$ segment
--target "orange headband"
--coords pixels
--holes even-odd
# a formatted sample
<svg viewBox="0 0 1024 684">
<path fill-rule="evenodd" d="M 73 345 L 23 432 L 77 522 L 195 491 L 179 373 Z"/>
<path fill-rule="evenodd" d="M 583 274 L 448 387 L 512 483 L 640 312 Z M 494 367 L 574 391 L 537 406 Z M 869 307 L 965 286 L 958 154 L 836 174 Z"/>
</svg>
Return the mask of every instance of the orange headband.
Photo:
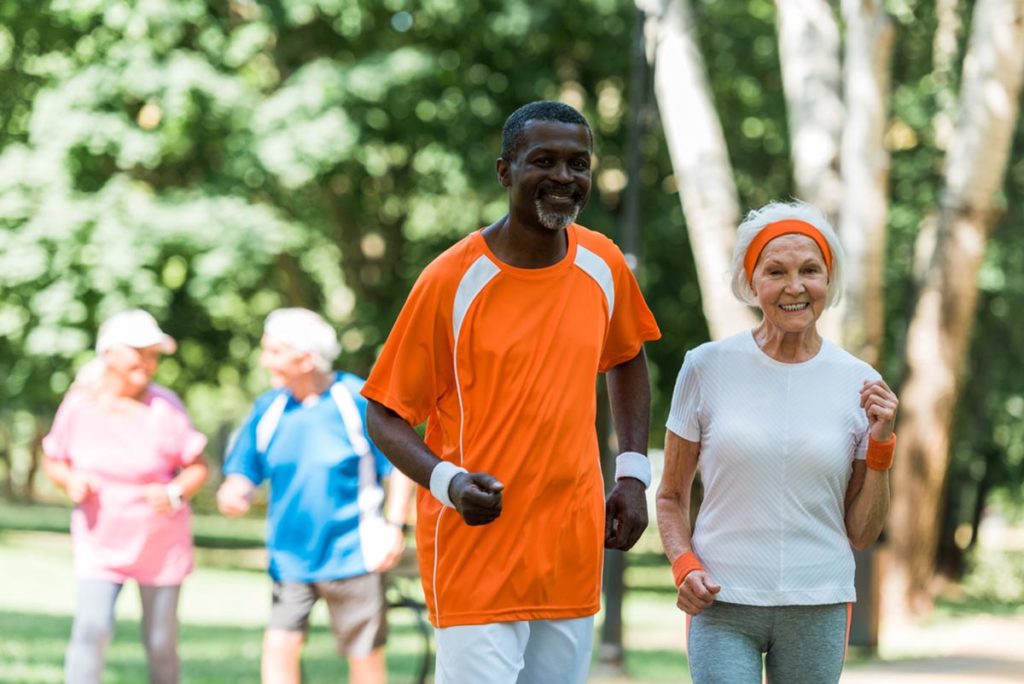
<svg viewBox="0 0 1024 684">
<path fill-rule="evenodd" d="M 754 268 L 761 253 L 768 242 L 782 235 L 789 234 L 800 234 L 812 238 L 819 247 L 823 255 L 827 268 L 831 271 L 832 257 L 827 241 L 817 228 L 810 224 L 803 221 L 792 219 L 788 219 L 769 224 L 756 235 L 749 245 L 744 258 L 744 268 L 749 282 L 752 278 Z"/>
</svg>

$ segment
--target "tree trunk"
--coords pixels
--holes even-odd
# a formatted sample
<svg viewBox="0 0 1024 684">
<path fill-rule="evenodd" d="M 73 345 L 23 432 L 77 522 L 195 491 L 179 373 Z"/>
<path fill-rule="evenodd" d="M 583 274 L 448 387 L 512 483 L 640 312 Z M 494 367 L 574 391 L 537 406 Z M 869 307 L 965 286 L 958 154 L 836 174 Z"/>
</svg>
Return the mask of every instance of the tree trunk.
<svg viewBox="0 0 1024 684">
<path fill-rule="evenodd" d="M 846 255 L 846 280 L 843 300 L 837 312 L 841 320 L 843 347 L 875 367 L 879 365 L 884 335 L 884 277 L 887 231 L 889 157 L 884 141 L 889 109 L 890 68 L 893 40 L 892 24 L 881 3 L 868 0 L 844 0 L 841 6 L 846 29 L 844 88 L 846 119 L 842 134 L 842 198 L 838 230 Z"/>
<path fill-rule="evenodd" d="M 953 130 L 955 107 L 955 97 L 953 89 L 953 72 L 958 51 L 958 36 L 961 26 L 958 10 L 959 0 L 936 0 L 936 9 L 937 24 L 933 42 L 933 67 L 931 78 L 936 90 L 936 98 L 940 109 L 933 121 L 936 145 L 939 149 L 947 150 Z"/>
<path fill-rule="evenodd" d="M 794 178 L 798 197 L 823 211 L 832 223 L 836 224 L 841 198 L 841 183 L 839 173 L 840 136 L 843 125 L 843 105 L 840 95 L 840 40 L 836 18 L 827 0 L 776 0 L 780 64 L 790 133 Z"/>
<path fill-rule="evenodd" d="M 616 676 L 625 676 L 624 664 L 623 623 L 622 609 L 625 590 L 626 555 L 619 550 L 605 549 L 602 582 L 604 598 L 604 612 L 600 632 L 600 642 L 598 648 L 598 661 L 604 673 Z M 615 436 L 608 396 L 606 378 L 602 375 L 598 382 L 597 430 L 605 491 L 610 492 L 615 484 L 615 461 L 617 450 L 611 446 Z"/>
<path fill-rule="evenodd" d="M 975 548 L 978 542 L 980 526 L 983 517 L 988 496 L 991 491 L 994 479 L 993 473 L 994 465 L 1004 454 L 993 445 L 987 445 L 983 452 L 984 464 L 984 470 L 981 478 L 977 484 L 970 523 L 971 527 L 971 533 L 965 551 L 969 551 Z"/>
<path fill-rule="evenodd" d="M 14 468 L 12 454 L 12 435 L 9 424 L 10 415 L 0 415 L 0 497 L 9 501 L 14 501 L 15 495 Z"/>
<path fill-rule="evenodd" d="M 821 209 L 837 229 L 847 255 L 845 295 L 839 306 L 826 312 L 819 322 L 819 331 L 874 366 L 879 362 L 884 329 L 883 283 L 887 204 L 888 158 L 884 143 L 890 86 L 889 67 L 893 34 L 890 21 L 881 4 L 867 0 L 843 0 L 842 9 L 845 26 L 845 67 L 842 80 L 845 109 L 840 97 L 840 42 L 836 17 L 829 3 L 822 0 L 776 0 L 780 58 L 787 108 L 797 196 Z"/>
<path fill-rule="evenodd" d="M 632 44 L 626 159 L 626 166 L 629 182 L 623 194 L 620 245 L 630 267 L 635 271 L 639 264 L 641 219 L 640 184 L 640 169 L 643 161 L 642 142 L 647 108 L 650 101 L 644 38 L 645 16 L 638 8 L 634 16 L 634 30 Z M 625 583 L 626 555 L 617 550 L 605 550 L 603 575 L 604 615 L 601 627 L 598 660 L 606 674 L 625 675 L 625 651 L 623 641 L 623 601 L 627 588 Z M 601 454 L 606 492 L 614 488 L 614 455 L 607 446 L 613 432 L 605 382 L 601 382 L 600 409 L 598 413 L 598 434 L 601 439 Z"/>
<path fill-rule="evenodd" d="M 50 420 L 37 416 L 34 420 L 33 435 L 29 447 L 29 461 L 26 471 L 22 491 L 23 500 L 32 504 L 35 500 L 35 479 L 44 457 L 42 443 L 50 428 Z"/>
<path fill-rule="evenodd" d="M 753 311 L 732 296 L 728 277 L 740 211 L 737 191 L 721 125 L 716 113 L 701 54 L 696 41 L 694 21 L 688 0 L 635 0 L 648 17 L 648 43 L 653 46 L 655 93 L 685 216 L 702 295 L 702 306 L 712 338 L 719 339 L 757 324 Z"/>
<path fill-rule="evenodd" d="M 943 486 L 948 464 L 953 413 L 963 382 L 963 373 L 977 301 L 977 276 L 996 211 L 995 197 L 1003 182 L 1013 129 L 1017 119 L 1024 54 L 1024 3 L 1020 0 L 979 0 L 974 11 L 970 40 L 964 62 L 959 117 L 946 160 L 944 197 L 939 217 L 934 246 L 908 332 L 906 355 L 908 375 L 901 393 L 900 439 L 894 474 L 894 494 L 889 529 L 891 559 L 885 590 L 886 614 L 901 617 L 929 609 Z"/>
<path fill-rule="evenodd" d="M 281 253 L 274 256 L 276 268 L 282 279 L 282 294 L 287 306 L 315 309 L 319 308 L 317 304 L 313 302 L 313 298 L 309 291 L 309 283 L 297 258 L 292 253 Z"/>
</svg>

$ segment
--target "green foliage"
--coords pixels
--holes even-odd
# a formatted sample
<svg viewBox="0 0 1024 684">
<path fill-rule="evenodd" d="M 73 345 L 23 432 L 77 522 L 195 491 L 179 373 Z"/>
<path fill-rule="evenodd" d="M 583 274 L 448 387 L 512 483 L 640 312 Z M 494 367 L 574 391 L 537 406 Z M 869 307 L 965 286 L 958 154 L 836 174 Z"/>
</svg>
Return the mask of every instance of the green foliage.
<svg viewBox="0 0 1024 684">
<path fill-rule="evenodd" d="M 0 440 L 0 454 L 23 464 L 75 372 L 88 358 L 99 322 L 119 309 L 139 305 L 151 311 L 180 342 L 180 352 L 162 364 L 157 379 L 183 394 L 200 428 L 220 440 L 265 381 L 254 369 L 262 319 L 270 309 L 287 304 L 319 309 L 342 330 L 343 366 L 365 374 L 422 265 L 459 237 L 504 213 L 503 193 L 493 174 L 503 119 L 529 99 L 560 96 L 580 105 L 597 130 L 598 174 L 623 174 L 629 45 L 634 9 L 626 0 L 589 0 L 563 5 L 499 2 L 316 1 L 163 3 L 144 0 L 50 1 L 32 6 L 0 2 L 5 29 L 0 38 L 0 67 L 9 85 L 0 104 L 4 135 L 0 140 L 0 391 L 4 425 L 26 425 Z M 660 298 L 676 338 L 697 341 L 705 334 L 695 301 L 699 300 L 663 146 L 653 130 L 644 143 L 649 153 L 641 178 L 650 242 L 674 257 L 651 271 L 684 275 L 683 307 L 673 291 Z M 604 183 L 583 220 L 614 235 L 623 184 Z M 678 363 L 684 343 L 663 354 L 668 366 Z"/>
<path fill-rule="evenodd" d="M 981 562 L 976 562 L 965 583 L 965 589 L 970 602 L 982 605 L 991 605 L 1002 606 L 1004 611 L 1020 613 L 1024 612 L 1024 551 L 1017 550 L 995 554 Z"/>
<path fill-rule="evenodd" d="M 642 228 L 640 279 L 665 337 L 648 348 L 654 385 L 652 442 L 659 444 L 674 379 L 685 350 L 707 339 L 685 225 L 650 92 L 643 98 L 648 124 L 638 178 L 625 177 L 631 40 L 635 10 L 629 0 L 575 0 L 563 4 L 513 0 L 215 0 L 58 0 L 29 4 L 0 0 L 0 339 L 0 462 L 27 476 L 30 447 L 90 350 L 100 320 L 124 306 L 146 306 L 180 342 L 180 352 L 162 364 L 158 379 L 182 393 L 199 425 L 220 444 L 265 381 L 255 367 L 262 317 L 278 305 L 302 305 L 321 310 L 342 330 L 342 366 L 365 374 L 422 266 L 459 237 L 502 216 L 506 202 L 493 171 L 504 116 L 526 101 L 549 96 L 580 105 L 596 132 L 595 194 L 581 221 L 617 237 L 625 181 L 641 186 Z M 903 338 L 916 293 L 914 245 L 921 227 L 939 207 L 946 118 L 954 110 L 966 28 L 947 71 L 937 74 L 933 62 L 934 2 L 889 0 L 896 30 L 889 146 L 892 154 L 890 228 L 886 273 L 887 340 L 882 372 L 896 385 L 902 379 Z M 961 521 L 970 517 L 971 495 L 987 474 L 992 491 L 1019 492 L 1024 473 L 1023 395 L 1014 374 L 1024 342 L 1013 315 L 1024 303 L 1024 251 L 1013 233 L 1024 214 L 1024 157 L 1019 133 L 1005 194 L 1006 213 L 993 236 L 986 261 L 968 390 L 981 411 L 962 412 L 950 480 L 977 486 L 950 490 Z M 745 209 L 794 194 L 788 157 L 788 129 L 779 71 L 774 2 L 692 2 L 701 46 Z M 959 15 L 966 26 L 973 3 L 963 3 Z"/>
</svg>

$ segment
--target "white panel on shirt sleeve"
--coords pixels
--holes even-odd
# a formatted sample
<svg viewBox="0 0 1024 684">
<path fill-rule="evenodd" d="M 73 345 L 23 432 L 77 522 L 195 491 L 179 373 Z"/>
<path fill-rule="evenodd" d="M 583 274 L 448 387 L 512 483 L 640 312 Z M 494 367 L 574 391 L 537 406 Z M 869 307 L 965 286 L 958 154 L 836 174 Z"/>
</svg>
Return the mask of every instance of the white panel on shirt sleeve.
<svg viewBox="0 0 1024 684">
<path fill-rule="evenodd" d="M 481 255 L 466 272 L 459 283 L 455 297 L 452 317 L 454 338 L 457 343 L 464 318 L 469 308 L 476 297 L 494 276 L 500 272 L 500 268 L 485 255 Z"/>
<path fill-rule="evenodd" d="M 274 399 L 257 424 L 256 429 L 256 447 L 258 452 L 265 453 L 281 419 L 288 402 L 288 394 L 283 392 Z"/>
<path fill-rule="evenodd" d="M 574 263 L 594 280 L 602 290 L 606 299 L 609 319 L 611 319 L 614 310 L 615 298 L 614 281 L 611 270 L 606 261 L 592 251 L 578 244 Z"/>
</svg>

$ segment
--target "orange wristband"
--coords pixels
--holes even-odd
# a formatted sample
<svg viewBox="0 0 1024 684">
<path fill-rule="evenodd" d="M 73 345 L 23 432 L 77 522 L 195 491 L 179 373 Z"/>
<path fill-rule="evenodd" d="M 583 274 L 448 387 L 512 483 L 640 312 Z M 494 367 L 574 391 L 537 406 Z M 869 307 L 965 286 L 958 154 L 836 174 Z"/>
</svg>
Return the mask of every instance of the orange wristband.
<svg viewBox="0 0 1024 684">
<path fill-rule="evenodd" d="M 697 570 L 703 571 L 704 568 L 695 554 L 690 550 L 679 555 L 672 563 L 672 571 L 676 586 L 679 587 L 690 572 Z"/>
<path fill-rule="evenodd" d="M 895 432 L 887 442 L 881 442 L 875 441 L 869 434 L 869 439 L 866 457 L 867 467 L 873 470 L 880 471 L 887 471 L 892 467 L 894 450 L 896 439 Z"/>
</svg>

